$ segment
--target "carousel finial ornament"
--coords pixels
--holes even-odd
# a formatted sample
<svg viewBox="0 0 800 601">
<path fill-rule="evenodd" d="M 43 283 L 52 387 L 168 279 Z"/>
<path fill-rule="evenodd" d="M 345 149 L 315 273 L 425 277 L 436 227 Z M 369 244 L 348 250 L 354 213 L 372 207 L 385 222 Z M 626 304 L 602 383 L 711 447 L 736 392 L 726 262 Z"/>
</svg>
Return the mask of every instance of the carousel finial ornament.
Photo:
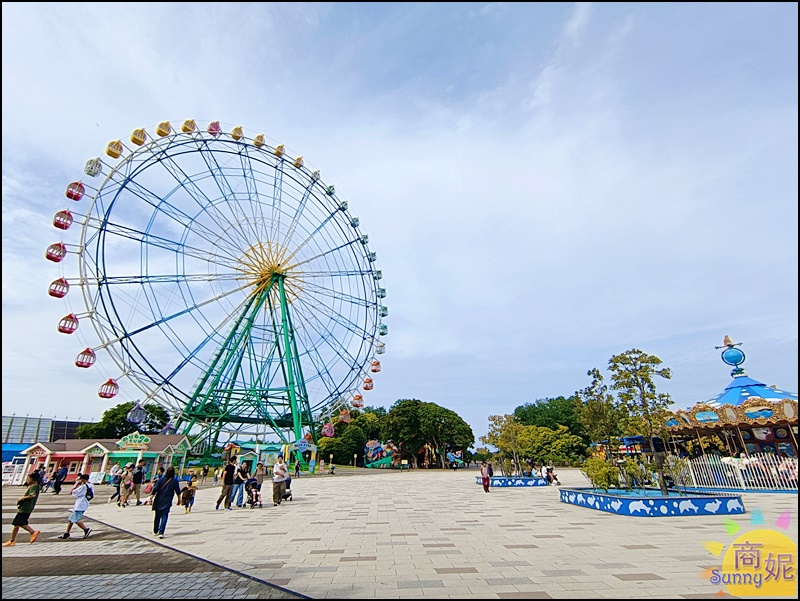
<svg viewBox="0 0 800 601">
<path fill-rule="evenodd" d="M 744 369 L 739 366 L 745 361 L 745 354 L 739 349 L 734 347 L 740 346 L 743 343 L 734 343 L 728 335 L 725 335 L 723 341 L 723 346 L 716 346 L 715 349 L 724 349 L 721 355 L 723 362 L 734 367 L 734 368 L 731 372 L 731 376 L 736 377 L 746 375 Z"/>
</svg>

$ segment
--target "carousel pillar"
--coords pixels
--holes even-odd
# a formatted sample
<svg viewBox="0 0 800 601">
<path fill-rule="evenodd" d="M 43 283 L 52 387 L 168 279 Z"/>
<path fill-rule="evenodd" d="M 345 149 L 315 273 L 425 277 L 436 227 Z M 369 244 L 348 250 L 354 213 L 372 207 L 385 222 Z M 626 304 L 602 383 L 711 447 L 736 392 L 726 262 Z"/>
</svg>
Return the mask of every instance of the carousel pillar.
<svg viewBox="0 0 800 601">
<path fill-rule="evenodd" d="M 698 428 L 695 428 L 695 432 L 697 436 L 702 452 L 705 457 L 706 454 L 705 448 L 704 446 L 701 438 L 697 429 Z"/>
<path fill-rule="evenodd" d="M 749 458 L 749 453 L 747 449 L 746 445 L 739 428 L 737 424 L 736 429 L 740 440 L 742 445 L 743 451 L 746 457 Z"/>
</svg>

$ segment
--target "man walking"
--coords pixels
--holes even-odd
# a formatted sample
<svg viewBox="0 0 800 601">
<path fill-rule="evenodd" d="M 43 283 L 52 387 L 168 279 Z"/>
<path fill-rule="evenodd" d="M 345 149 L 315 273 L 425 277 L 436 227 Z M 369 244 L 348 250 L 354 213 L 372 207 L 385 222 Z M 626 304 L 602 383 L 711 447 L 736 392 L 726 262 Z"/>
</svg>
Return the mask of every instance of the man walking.
<svg viewBox="0 0 800 601">
<path fill-rule="evenodd" d="M 39 477 L 35 472 L 28 475 L 26 482 L 28 485 L 25 495 L 18 499 L 17 503 L 18 511 L 12 522 L 12 531 L 10 540 L 3 543 L 2 547 L 8 547 L 16 545 L 16 539 L 19 529 L 23 528 L 31 534 L 30 543 L 34 543 L 37 539 L 41 532 L 32 528 L 29 524 L 29 519 L 37 501 L 40 492 Z"/>
<path fill-rule="evenodd" d="M 143 505 L 140 497 L 141 491 L 141 486 L 145 478 L 145 468 L 146 462 L 144 459 L 140 459 L 133 475 L 133 492 L 136 497 L 136 505 Z"/>
<path fill-rule="evenodd" d="M 53 484 L 53 490 L 54 494 L 58 495 L 61 491 L 61 487 L 67 476 L 68 470 L 67 466 L 63 463 L 56 473 Z"/>
<path fill-rule="evenodd" d="M 225 510 L 231 510 L 231 497 L 235 476 L 237 469 L 237 456 L 232 456 L 224 469 L 222 478 L 223 480 L 223 484 L 221 493 L 216 503 L 215 509 L 219 509 L 222 502 L 224 501 L 224 506 Z"/>
<path fill-rule="evenodd" d="M 288 476 L 288 467 L 284 462 L 283 455 L 279 455 L 276 463 L 273 468 L 273 505 L 278 506 L 281 502 L 286 489 L 286 480 Z"/>
</svg>

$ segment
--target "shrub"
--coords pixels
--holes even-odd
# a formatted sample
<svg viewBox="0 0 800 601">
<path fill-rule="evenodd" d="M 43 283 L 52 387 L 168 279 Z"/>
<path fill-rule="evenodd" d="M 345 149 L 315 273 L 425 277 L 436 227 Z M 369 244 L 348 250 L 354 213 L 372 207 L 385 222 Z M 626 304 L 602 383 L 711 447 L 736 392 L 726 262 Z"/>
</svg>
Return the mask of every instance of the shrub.
<svg viewBox="0 0 800 601">
<path fill-rule="evenodd" d="M 601 489 L 607 492 L 611 487 L 619 487 L 619 469 L 611 465 L 601 458 L 594 457 L 586 460 L 581 468 L 581 470 L 590 481 L 593 487 Z"/>
</svg>

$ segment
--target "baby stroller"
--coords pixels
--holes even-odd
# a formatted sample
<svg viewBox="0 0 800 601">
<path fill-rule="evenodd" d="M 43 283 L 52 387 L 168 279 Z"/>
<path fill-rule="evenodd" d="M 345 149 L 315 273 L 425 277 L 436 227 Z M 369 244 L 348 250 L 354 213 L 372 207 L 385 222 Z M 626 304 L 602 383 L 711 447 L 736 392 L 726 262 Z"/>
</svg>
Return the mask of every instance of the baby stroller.
<svg viewBox="0 0 800 601">
<path fill-rule="evenodd" d="M 260 489 L 257 480 L 254 478 L 249 478 L 245 483 L 245 490 L 247 494 L 247 502 L 252 510 L 257 505 L 261 508 L 263 507 Z"/>
<path fill-rule="evenodd" d="M 286 483 L 286 488 L 282 498 L 282 500 L 285 500 L 292 501 L 292 494 L 291 485 L 292 479 L 291 477 L 287 477 L 285 481 Z"/>
</svg>

